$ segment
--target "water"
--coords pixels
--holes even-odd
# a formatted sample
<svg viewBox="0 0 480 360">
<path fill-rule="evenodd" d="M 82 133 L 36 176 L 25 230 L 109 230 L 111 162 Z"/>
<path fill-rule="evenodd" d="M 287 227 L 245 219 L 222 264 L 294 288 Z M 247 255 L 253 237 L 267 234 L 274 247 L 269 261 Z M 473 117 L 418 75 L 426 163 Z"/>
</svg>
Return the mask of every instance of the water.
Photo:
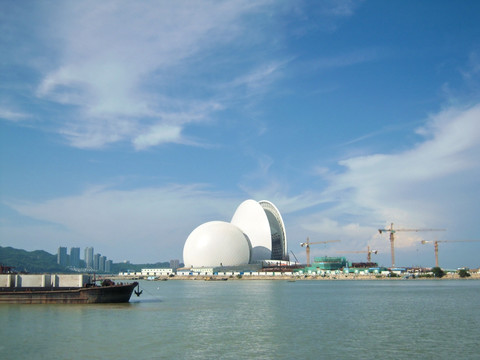
<svg viewBox="0 0 480 360">
<path fill-rule="evenodd" d="M 480 327 L 480 281 L 473 280 L 321 281 L 301 281 L 291 282 L 276 280 L 222 281 L 218 282 L 169 280 L 165 282 L 140 282 L 144 291 L 140 299 L 133 295 L 130 304 L 109 305 L 0 305 L 0 359 L 350 359 L 478 359 L 480 355 L 480 343 L 477 332 Z"/>
</svg>

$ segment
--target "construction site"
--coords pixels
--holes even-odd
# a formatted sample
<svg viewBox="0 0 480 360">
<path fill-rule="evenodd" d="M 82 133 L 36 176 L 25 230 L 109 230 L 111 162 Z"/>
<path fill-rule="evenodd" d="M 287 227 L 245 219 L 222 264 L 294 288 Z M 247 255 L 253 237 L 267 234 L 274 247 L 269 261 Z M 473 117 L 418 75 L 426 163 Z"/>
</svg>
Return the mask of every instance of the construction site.
<svg viewBox="0 0 480 360">
<path fill-rule="evenodd" d="M 324 274 L 328 271 L 333 271 L 340 272 L 344 274 L 383 274 L 387 276 L 391 276 L 391 274 L 427 274 L 431 272 L 431 268 L 413 267 L 400 267 L 396 266 L 395 257 L 395 236 L 397 232 L 416 232 L 445 231 L 445 229 L 420 229 L 402 228 L 396 229 L 392 222 L 389 228 L 377 229 L 380 235 L 387 233 L 389 234 L 391 257 L 391 266 L 387 267 L 379 267 L 377 263 L 372 261 L 372 254 L 378 254 L 378 250 L 372 250 L 368 244 L 366 250 L 346 251 L 339 252 L 343 254 L 357 254 L 362 253 L 366 254 L 366 262 L 355 262 L 349 263 L 345 257 L 318 257 L 314 259 L 314 263 L 310 264 L 310 245 L 334 243 L 342 240 L 333 240 L 310 242 L 309 238 L 299 245 L 306 248 L 306 262 L 305 273 L 320 273 Z M 480 242 L 480 240 L 420 240 L 421 245 L 434 244 L 435 267 L 440 269 L 439 258 L 439 243 L 453 243 Z M 445 269 L 447 274 L 453 274 L 462 269 Z M 478 273 L 478 269 L 463 269 L 464 270 L 470 270 L 473 274 Z"/>
<path fill-rule="evenodd" d="M 418 240 L 419 244 L 424 245 L 433 244 L 435 267 L 412 266 L 408 267 L 397 266 L 395 259 L 395 249 L 396 233 L 401 232 L 417 232 L 444 231 L 446 229 L 395 228 L 392 222 L 389 228 L 378 229 L 378 235 L 389 234 L 391 262 L 390 266 L 379 265 L 372 256 L 379 254 L 378 250 L 372 248 L 368 244 L 365 249 L 337 251 L 338 256 L 316 256 L 311 262 L 311 247 L 319 245 L 327 246 L 333 243 L 340 243 L 340 239 L 333 240 L 311 241 L 308 236 L 306 241 L 299 244 L 305 251 L 306 263 L 301 263 L 291 249 L 287 258 L 283 260 L 268 260 L 235 266 L 213 266 L 187 267 L 175 269 L 144 269 L 140 272 L 125 272 L 118 275 L 122 277 L 153 280 L 158 279 L 205 279 L 212 280 L 220 278 L 224 280 L 229 279 L 339 279 L 414 279 L 443 278 L 447 279 L 460 278 L 480 279 L 479 269 L 442 269 L 439 263 L 439 243 L 454 243 L 480 242 L 480 240 Z M 350 262 L 346 254 L 364 254 L 364 260 Z"/>
</svg>

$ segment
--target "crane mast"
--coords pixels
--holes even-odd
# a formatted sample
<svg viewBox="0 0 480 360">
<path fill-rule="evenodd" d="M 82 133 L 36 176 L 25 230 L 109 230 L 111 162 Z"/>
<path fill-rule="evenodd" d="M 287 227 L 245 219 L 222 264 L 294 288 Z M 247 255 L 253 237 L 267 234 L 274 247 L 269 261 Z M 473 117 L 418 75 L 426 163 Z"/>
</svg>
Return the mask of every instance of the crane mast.
<svg viewBox="0 0 480 360">
<path fill-rule="evenodd" d="M 395 229 L 393 228 L 393 224 L 392 222 L 389 229 L 378 229 L 379 233 L 381 234 L 384 232 L 389 232 L 390 234 L 389 238 L 390 238 L 391 251 L 391 255 L 392 267 L 396 266 L 395 265 L 395 250 L 394 246 L 395 238 L 395 233 L 400 231 L 405 232 L 409 232 L 430 231 L 445 231 L 445 229 Z"/>
<path fill-rule="evenodd" d="M 310 245 L 317 244 L 324 244 L 334 242 L 340 242 L 340 240 L 329 240 L 325 241 L 311 242 L 310 243 L 309 238 L 308 236 L 306 242 L 300 243 L 300 246 L 306 248 L 306 253 L 307 267 L 311 266 L 310 265 Z"/>
<path fill-rule="evenodd" d="M 368 247 L 367 254 L 367 262 L 371 262 L 371 255 L 372 253 L 377 254 L 378 252 L 379 251 L 375 250 L 370 251 L 370 247 L 368 245 L 367 249 Z"/>
<path fill-rule="evenodd" d="M 433 241 L 434 245 L 435 261 L 435 266 L 438 267 L 439 267 L 438 253 L 438 243 L 461 242 L 480 242 L 480 240 L 440 240 L 430 241 L 422 240 L 421 243 L 423 244 L 432 243 Z"/>
</svg>

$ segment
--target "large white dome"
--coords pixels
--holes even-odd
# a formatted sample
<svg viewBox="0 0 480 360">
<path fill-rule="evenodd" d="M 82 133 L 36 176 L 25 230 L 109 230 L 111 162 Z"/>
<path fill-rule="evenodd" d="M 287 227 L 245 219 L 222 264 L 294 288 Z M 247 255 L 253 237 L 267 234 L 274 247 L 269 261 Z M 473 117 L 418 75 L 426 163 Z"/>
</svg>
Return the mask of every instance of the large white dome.
<svg viewBox="0 0 480 360">
<path fill-rule="evenodd" d="M 235 225 L 227 222 L 217 221 L 212 221 L 203 224 L 194 229 L 185 242 L 183 253 L 183 259 L 186 267 L 203 267 L 226 266 L 236 266 L 250 263 L 251 244 L 247 236 Z"/>
</svg>

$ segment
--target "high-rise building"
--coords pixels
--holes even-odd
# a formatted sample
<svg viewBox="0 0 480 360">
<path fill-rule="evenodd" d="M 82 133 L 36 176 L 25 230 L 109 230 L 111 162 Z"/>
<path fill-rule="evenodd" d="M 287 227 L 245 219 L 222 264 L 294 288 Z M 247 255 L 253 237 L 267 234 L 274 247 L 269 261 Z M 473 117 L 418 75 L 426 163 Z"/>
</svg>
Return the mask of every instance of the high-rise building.
<svg viewBox="0 0 480 360">
<path fill-rule="evenodd" d="M 106 256 L 100 256 L 99 261 L 99 268 L 98 270 L 102 272 L 105 272 L 106 258 Z"/>
<path fill-rule="evenodd" d="M 112 270 L 113 261 L 111 260 L 107 260 L 105 264 L 105 271 L 106 273 L 110 273 Z"/>
<path fill-rule="evenodd" d="M 70 252 L 70 263 L 69 261 L 70 266 L 79 268 L 78 267 L 80 266 L 80 248 L 76 247 L 71 247 Z"/>
<path fill-rule="evenodd" d="M 179 268 L 179 260 L 177 259 L 172 259 L 174 260 L 170 260 L 170 268 L 175 269 Z"/>
<path fill-rule="evenodd" d="M 84 253 L 85 259 L 85 265 L 87 269 L 93 269 L 94 267 L 94 248 L 92 247 L 88 247 L 86 248 L 85 249 L 85 255 Z"/>
<path fill-rule="evenodd" d="M 101 254 L 96 253 L 98 254 L 94 254 L 93 259 L 93 269 L 98 271 L 99 270 L 100 260 Z"/>
<path fill-rule="evenodd" d="M 68 262 L 67 253 L 67 248 L 65 247 L 59 247 L 57 253 L 57 264 L 59 264 L 65 266 L 66 266 Z"/>
</svg>

